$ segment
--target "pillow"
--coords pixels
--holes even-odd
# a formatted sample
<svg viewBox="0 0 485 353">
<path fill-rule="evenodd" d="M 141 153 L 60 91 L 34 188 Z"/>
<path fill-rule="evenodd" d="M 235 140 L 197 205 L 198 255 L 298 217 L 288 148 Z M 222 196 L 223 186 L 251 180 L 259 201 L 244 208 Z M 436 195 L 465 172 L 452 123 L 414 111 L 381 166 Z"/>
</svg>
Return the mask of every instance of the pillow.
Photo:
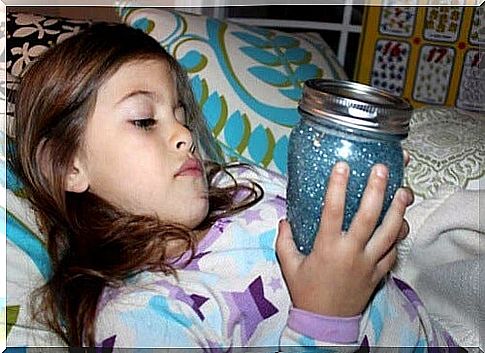
<svg viewBox="0 0 485 353">
<path fill-rule="evenodd" d="M 405 171 L 405 183 L 412 188 L 416 196 L 417 201 L 434 196 L 448 194 L 459 188 L 480 189 L 480 185 L 485 185 L 485 145 L 482 140 L 485 133 L 484 119 L 482 115 L 449 107 L 426 107 L 415 110 L 410 122 L 410 132 L 408 138 L 403 141 L 403 147 L 410 152 L 411 160 Z"/>
<path fill-rule="evenodd" d="M 237 25 L 227 25 L 231 31 L 239 34 L 230 34 L 241 49 L 242 53 L 231 43 L 214 39 L 213 50 L 208 41 L 201 40 L 194 48 L 201 48 L 200 53 L 183 45 L 184 39 L 179 36 L 176 43 L 172 43 L 169 48 L 189 71 L 197 98 L 207 116 L 212 118 L 209 123 L 230 156 L 273 167 L 280 171 L 285 171 L 287 134 L 291 125 L 296 121 L 296 101 L 301 82 L 307 75 L 314 74 L 318 77 L 329 74 L 345 77 L 325 42 L 280 35 L 272 39 L 282 48 L 288 61 L 287 68 L 294 68 L 291 78 L 295 85 L 282 81 L 283 73 L 278 74 L 276 61 L 270 66 L 268 60 L 283 60 L 282 54 L 278 56 L 269 52 L 265 55 L 266 48 L 260 48 L 250 41 L 258 40 L 270 43 L 264 36 L 277 36 L 276 32 L 261 30 L 253 31 Z M 31 345 L 56 346 L 59 341 L 46 330 L 30 320 L 28 308 L 28 294 L 48 278 L 50 271 L 50 263 L 43 239 L 36 225 L 34 215 L 29 204 L 23 197 L 22 186 L 6 161 L 5 148 L 1 150 L 0 167 L 6 177 L 1 179 L 2 186 L 7 189 L 6 235 L 7 241 L 7 346 L 20 346 Z M 80 21 L 22 13 L 7 12 L 7 85 L 8 119 L 12 118 L 17 84 L 24 68 L 38 57 L 47 49 L 90 25 L 91 21 Z M 241 65 L 222 60 L 223 67 L 218 65 L 219 73 L 208 71 L 209 66 L 217 69 L 215 65 L 206 65 L 208 60 L 214 61 L 225 53 L 238 56 L 253 70 L 235 74 Z M 223 23 L 193 16 L 199 25 L 191 25 L 191 41 L 207 35 L 206 22 L 208 28 L 227 27 Z M 163 14 L 181 23 L 193 23 L 188 16 L 158 10 L 157 15 Z M 5 131 L 0 131 L 0 136 L 7 140 L 7 149 L 15 148 L 11 135 L 7 136 Z M 269 91 L 266 96 L 253 97 L 252 92 Z M 228 71 L 231 81 L 224 78 L 222 69 Z M 257 85 L 252 83 L 256 77 L 263 77 Z M 280 156 L 278 162 L 272 162 L 275 156 Z M 221 79 L 221 85 L 211 78 Z M 329 56 L 328 62 L 324 60 L 324 54 Z M 212 50 L 206 54 L 202 49 Z M 272 44 L 271 51 L 278 47 Z M 226 46 L 233 49 L 222 50 Z M 263 185 L 268 189 L 272 185 Z"/>
<path fill-rule="evenodd" d="M 309 35 L 294 34 L 222 21 L 208 17 L 155 8 L 122 8 L 120 12 L 124 22 L 149 34 L 157 40 L 187 71 L 197 100 L 213 134 L 229 160 L 243 160 L 286 175 L 287 146 L 289 132 L 299 119 L 297 107 L 304 81 L 311 78 L 328 78 L 345 79 L 346 75 L 329 46 L 321 38 Z"/>
<path fill-rule="evenodd" d="M 24 13 L 7 12 L 6 17 L 6 26 L 7 42 L 6 55 L 7 89 L 7 116 L 9 120 L 12 118 L 14 107 L 14 94 L 17 87 L 19 77 L 26 66 L 37 58 L 48 48 L 77 33 L 91 24 L 91 21 L 84 21 L 76 20 Z"/>
<path fill-rule="evenodd" d="M 6 337 L 8 346 L 43 345 L 57 346 L 59 342 L 55 336 L 31 321 L 28 309 L 29 294 L 33 288 L 37 287 L 44 283 L 50 272 L 50 264 L 48 254 L 35 222 L 35 218 L 28 202 L 22 198 L 22 186 L 11 169 L 6 163 L 5 144 L 0 153 L 0 168 L 2 176 L 1 185 L 6 191 L 7 208 L 4 221 L 6 225 L 6 288 L 7 292 L 6 305 Z M 12 118 L 14 107 L 15 91 L 23 69 L 47 49 L 90 25 L 91 21 L 81 21 L 22 13 L 7 12 L 6 19 L 6 36 L 7 108 L 7 124 Z M 3 129 L 7 126 L 3 120 L 0 135 L 0 139 L 7 142 L 7 150 L 13 147 L 12 141 Z"/>
</svg>

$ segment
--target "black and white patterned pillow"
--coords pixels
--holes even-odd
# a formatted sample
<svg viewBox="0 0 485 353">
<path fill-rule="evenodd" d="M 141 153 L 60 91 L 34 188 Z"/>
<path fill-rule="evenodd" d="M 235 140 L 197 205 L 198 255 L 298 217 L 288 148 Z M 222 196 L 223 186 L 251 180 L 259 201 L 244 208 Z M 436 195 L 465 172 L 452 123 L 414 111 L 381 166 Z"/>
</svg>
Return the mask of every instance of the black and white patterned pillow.
<svg viewBox="0 0 485 353">
<path fill-rule="evenodd" d="M 34 283 L 43 283 L 45 269 L 49 269 L 48 256 L 43 244 L 29 203 L 21 199 L 23 194 L 22 185 L 17 178 L 9 163 L 2 162 L 0 166 L 0 172 L 7 177 L 3 182 L 3 186 L 7 188 L 7 239 L 7 268 L 9 281 L 7 289 L 8 293 L 6 303 L 8 316 L 7 323 L 7 345 L 24 347 L 30 342 L 40 342 L 47 346 L 58 346 L 60 343 L 54 334 L 32 321 L 27 299 Z M 7 148 L 0 148 L 0 159 L 5 160 L 5 150 L 9 151 L 10 146 L 14 146 L 14 140 L 9 138 L 8 133 L 12 132 L 8 127 L 12 122 L 15 99 L 15 94 L 19 80 L 26 67 L 40 56 L 45 50 L 90 25 L 90 21 L 80 21 L 22 13 L 7 12 L 6 21 L 6 47 L 0 49 L 5 50 L 7 78 L 6 98 L 4 85 L 0 87 L 0 100 L 7 99 L 7 124 L 0 118 L 0 139 L 7 131 Z M 28 256 L 33 253 L 42 255 L 35 259 Z"/>
<path fill-rule="evenodd" d="M 15 97 L 15 93 L 21 76 L 28 64 L 35 60 L 47 49 L 69 37 L 90 26 L 93 21 L 76 20 L 64 18 L 25 13 L 7 12 L 6 21 L 6 62 L 7 84 L 7 115 L 9 120 L 12 117 L 14 109 Z"/>
</svg>

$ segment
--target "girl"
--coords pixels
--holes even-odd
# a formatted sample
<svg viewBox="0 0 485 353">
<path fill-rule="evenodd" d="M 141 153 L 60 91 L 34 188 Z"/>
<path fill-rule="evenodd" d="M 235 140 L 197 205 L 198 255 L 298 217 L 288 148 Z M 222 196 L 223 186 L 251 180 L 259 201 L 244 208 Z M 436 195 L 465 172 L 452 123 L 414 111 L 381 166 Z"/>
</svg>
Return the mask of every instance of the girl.
<svg viewBox="0 0 485 353">
<path fill-rule="evenodd" d="M 13 162 L 36 212 L 40 228 L 46 237 L 53 270 L 52 276 L 37 296 L 36 317 L 61 337 L 68 346 L 167 347 L 200 347 L 214 352 L 241 346 L 273 346 L 283 350 L 289 346 L 347 345 L 354 348 L 361 345 L 406 346 L 446 344 L 446 334 L 433 329 L 426 313 L 415 293 L 404 283 L 387 275 L 396 258 L 396 241 L 407 235 L 408 227 L 403 218 L 406 208 L 412 201 L 412 192 L 399 190 L 382 224 L 375 228 L 385 191 L 387 169 L 380 164 L 374 167 L 359 210 L 345 237 L 341 231 L 348 167 L 339 162 L 333 170 L 322 216 L 322 223 L 312 253 L 305 257 L 296 250 L 288 223 L 284 220 L 285 184 L 282 178 L 259 169 L 246 167 L 231 168 L 232 174 L 216 162 L 218 153 L 197 107 L 185 74 L 175 60 L 153 39 L 140 31 L 121 25 L 97 24 L 46 52 L 24 75 L 16 99 L 15 132 L 17 147 Z"/>
</svg>

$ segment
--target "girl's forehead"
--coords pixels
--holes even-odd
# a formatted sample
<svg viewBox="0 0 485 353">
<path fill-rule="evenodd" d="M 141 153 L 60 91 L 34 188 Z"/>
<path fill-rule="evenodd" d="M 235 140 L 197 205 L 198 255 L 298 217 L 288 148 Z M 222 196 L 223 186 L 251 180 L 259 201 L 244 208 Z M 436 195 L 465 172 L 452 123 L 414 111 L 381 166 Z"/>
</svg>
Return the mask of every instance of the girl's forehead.
<svg viewBox="0 0 485 353">
<path fill-rule="evenodd" d="M 116 97 L 120 99 L 137 91 L 144 92 L 151 92 L 157 100 L 170 101 L 177 100 L 177 91 L 176 76 L 166 60 L 157 59 L 150 59 L 146 60 L 135 60 L 122 64 L 116 72 L 107 80 L 101 86 L 98 93 L 98 97 L 108 96 L 112 99 Z"/>
</svg>

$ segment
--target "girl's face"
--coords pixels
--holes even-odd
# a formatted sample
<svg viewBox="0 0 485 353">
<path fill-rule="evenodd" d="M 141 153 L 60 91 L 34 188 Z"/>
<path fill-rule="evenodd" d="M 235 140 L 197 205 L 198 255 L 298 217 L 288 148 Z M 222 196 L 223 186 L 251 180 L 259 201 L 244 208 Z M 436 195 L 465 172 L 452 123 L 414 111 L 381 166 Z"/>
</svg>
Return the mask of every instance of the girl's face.
<svg viewBox="0 0 485 353">
<path fill-rule="evenodd" d="M 136 214 L 156 215 L 163 221 L 180 223 L 192 229 L 201 223 L 208 213 L 207 183 L 198 153 L 194 152 L 192 136 L 186 126 L 184 110 L 179 101 L 176 89 L 176 83 L 167 63 L 160 60 L 147 60 L 126 63 L 108 80 L 99 89 L 93 114 L 88 120 L 83 146 L 75 158 L 73 167 L 67 181 L 67 191 L 83 192 L 89 187 L 90 191 L 117 206 Z"/>
</svg>

